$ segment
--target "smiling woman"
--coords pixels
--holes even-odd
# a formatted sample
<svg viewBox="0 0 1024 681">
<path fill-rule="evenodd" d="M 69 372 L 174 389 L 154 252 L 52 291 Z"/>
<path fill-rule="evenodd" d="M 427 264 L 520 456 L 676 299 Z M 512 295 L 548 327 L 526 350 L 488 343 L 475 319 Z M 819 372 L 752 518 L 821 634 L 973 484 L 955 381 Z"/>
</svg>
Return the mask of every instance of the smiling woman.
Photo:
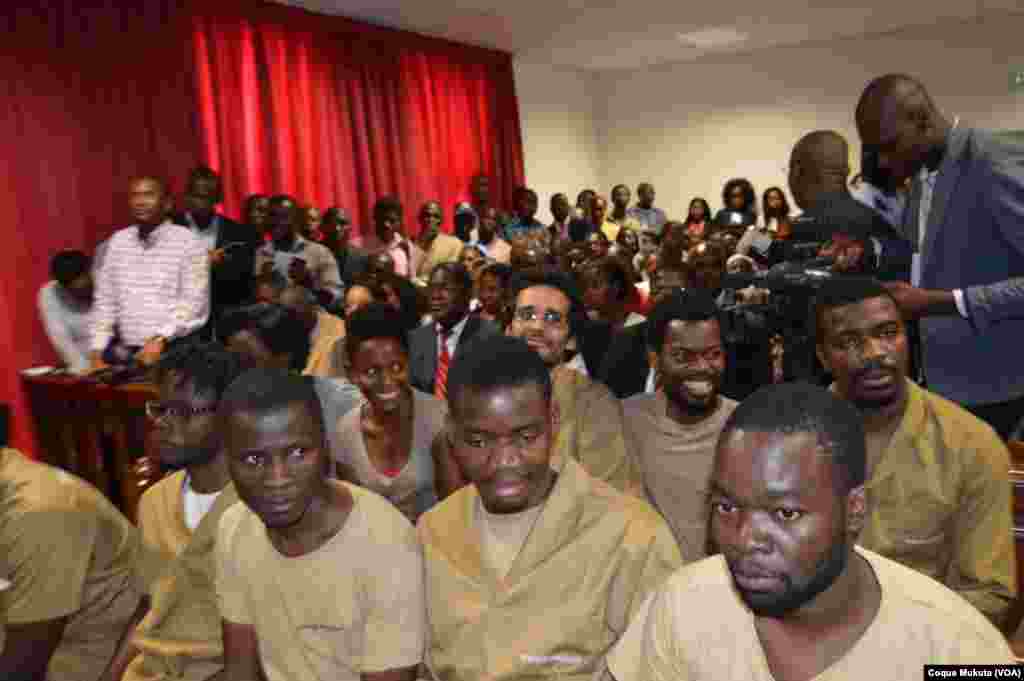
<svg viewBox="0 0 1024 681">
<path fill-rule="evenodd" d="M 403 319 L 400 313 L 388 305 L 373 303 L 355 312 L 349 320 L 345 343 L 347 375 L 360 389 L 364 400 L 359 408 L 351 410 L 330 427 L 338 433 L 332 443 L 332 455 L 339 466 L 341 477 L 379 494 L 390 501 L 413 523 L 436 503 L 434 461 L 430 449 L 432 441 L 443 428 L 446 408 L 444 403 L 432 396 L 414 389 L 409 385 L 409 347 Z"/>
</svg>

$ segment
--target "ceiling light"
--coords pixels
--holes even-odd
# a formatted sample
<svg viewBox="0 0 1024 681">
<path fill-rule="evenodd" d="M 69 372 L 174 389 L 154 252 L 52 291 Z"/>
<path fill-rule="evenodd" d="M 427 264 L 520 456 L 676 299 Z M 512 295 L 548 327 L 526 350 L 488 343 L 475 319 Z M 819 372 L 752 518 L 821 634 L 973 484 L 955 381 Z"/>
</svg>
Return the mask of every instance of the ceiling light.
<svg viewBox="0 0 1024 681">
<path fill-rule="evenodd" d="M 677 33 L 677 39 L 694 47 L 702 49 L 709 49 L 729 46 L 741 43 L 747 40 L 749 36 L 734 29 L 725 27 L 703 29 L 688 33 Z"/>
</svg>

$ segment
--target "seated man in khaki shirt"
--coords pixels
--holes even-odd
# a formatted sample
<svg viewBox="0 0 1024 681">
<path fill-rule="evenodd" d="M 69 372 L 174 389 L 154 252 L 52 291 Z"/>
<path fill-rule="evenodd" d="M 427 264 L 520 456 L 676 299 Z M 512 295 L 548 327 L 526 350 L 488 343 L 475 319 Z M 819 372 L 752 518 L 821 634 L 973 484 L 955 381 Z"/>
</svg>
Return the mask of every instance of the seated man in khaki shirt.
<svg viewBox="0 0 1024 681">
<path fill-rule="evenodd" d="M 793 383 L 763 388 L 739 405 L 728 420 L 718 445 L 710 485 L 710 535 L 721 554 L 681 568 L 647 601 L 608 660 L 608 668 L 617 681 L 766 681 L 792 679 L 843 681 L 850 679 L 919 679 L 926 664 L 1011 663 L 1015 660 L 1004 638 L 978 611 L 940 583 L 853 543 L 868 521 L 865 435 L 860 414 L 848 403 L 813 385 Z"/>
<path fill-rule="evenodd" d="M 146 491 L 139 502 L 138 521 L 143 547 L 139 570 L 152 607 L 138 612 L 141 623 L 127 639 L 113 667 L 109 678 L 130 681 L 152 681 L 169 678 L 202 681 L 223 670 L 221 628 L 213 582 L 213 546 L 220 517 L 237 500 L 224 457 L 216 412 L 222 393 L 240 372 L 238 358 L 216 343 L 184 345 L 162 358 L 156 378 L 161 400 L 146 405 L 153 424 L 161 465 L 177 470 Z"/>
<path fill-rule="evenodd" d="M 706 555 L 706 493 L 716 445 L 722 428 L 737 403 L 719 394 L 726 363 L 717 307 L 713 298 L 702 289 L 673 292 L 657 304 L 647 322 L 649 363 L 660 378 L 661 390 L 636 395 L 622 402 L 628 442 L 642 472 L 645 494 L 669 524 L 685 556 L 700 557 Z"/>
<path fill-rule="evenodd" d="M 887 289 L 871 280 L 838 280 L 821 290 L 815 304 L 814 319 L 818 332 L 817 356 L 835 379 L 831 392 L 850 401 L 861 412 L 867 434 L 869 514 L 859 544 L 938 580 L 968 600 L 999 627 L 1017 592 L 1008 450 L 992 429 L 966 410 L 908 381 L 908 341 L 899 309 Z"/>
<path fill-rule="evenodd" d="M 502 681 L 525 678 L 587 679 L 603 665 L 606 653 L 622 633 L 645 596 L 682 563 L 680 553 L 665 523 L 644 500 L 622 494 L 588 474 L 557 442 L 558 406 L 552 399 L 550 372 L 541 358 L 524 341 L 500 335 L 481 339 L 454 360 L 448 377 L 449 427 L 453 457 L 471 483 L 422 516 L 417 527 L 425 552 L 429 628 L 426 665 L 435 679 L 446 681 Z"/>
<path fill-rule="evenodd" d="M 219 409 L 229 470 L 242 503 L 234 504 L 222 517 L 216 544 L 216 587 L 223 624 L 226 681 L 412 681 L 422 657 L 425 631 L 422 553 L 412 526 L 390 503 L 368 490 L 327 478 L 329 456 L 320 404 L 311 379 L 275 369 L 253 369 L 240 376 L 226 391 Z"/>
<path fill-rule="evenodd" d="M 31 460 L 14 450 L 0 448 L 0 679 L 15 681 L 96 681 L 107 669 L 139 603 L 140 595 L 134 572 L 139 551 L 138 533 L 128 520 L 94 487 L 63 471 Z"/>
</svg>

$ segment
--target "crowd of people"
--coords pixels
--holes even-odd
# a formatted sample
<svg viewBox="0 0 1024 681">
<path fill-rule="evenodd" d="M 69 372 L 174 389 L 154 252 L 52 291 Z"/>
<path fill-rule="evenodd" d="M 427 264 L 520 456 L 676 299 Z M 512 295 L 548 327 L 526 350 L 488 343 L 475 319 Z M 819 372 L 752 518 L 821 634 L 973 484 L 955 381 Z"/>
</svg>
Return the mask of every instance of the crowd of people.
<svg viewBox="0 0 1024 681">
<path fill-rule="evenodd" d="M 144 371 L 160 393 L 147 407 L 165 476 L 142 495 L 135 526 L 89 485 L 7 449 L 0 454 L 0 609 L 0 679 L 70 681 L 357 679 L 376 681 L 514 679 L 560 676 L 601 680 L 919 678 L 925 663 L 1013 663 L 1008 641 L 1020 619 L 1007 445 L 1024 407 L 1024 374 L 1008 362 L 1024 294 L 1024 177 L 1018 172 L 1024 152 L 944 117 L 919 81 L 889 75 L 870 82 L 856 110 L 863 172 L 851 182 L 849 143 L 835 131 L 814 131 L 795 141 L 785 190 L 737 178 L 725 184 L 718 212 L 699 196 L 677 220 L 658 208 L 653 184 L 628 185 L 550 197 L 551 224 L 539 222 L 537 192 L 518 187 L 509 213 L 491 203 L 488 177 L 476 176 L 445 233 L 445 206 L 427 201 L 409 231 L 398 197 L 377 199 L 371 228 L 356 236 L 345 209 L 311 207 L 288 195 L 250 196 L 237 223 L 215 211 L 223 198 L 220 177 L 204 166 L 188 175 L 179 213 L 163 179 L 143 176 L 130 184 L 133 225 L 117 232 L 95 252 L 61 251 L 39 296 L 40 318 L 69 371 L 95 376 Z"/>
</svg>

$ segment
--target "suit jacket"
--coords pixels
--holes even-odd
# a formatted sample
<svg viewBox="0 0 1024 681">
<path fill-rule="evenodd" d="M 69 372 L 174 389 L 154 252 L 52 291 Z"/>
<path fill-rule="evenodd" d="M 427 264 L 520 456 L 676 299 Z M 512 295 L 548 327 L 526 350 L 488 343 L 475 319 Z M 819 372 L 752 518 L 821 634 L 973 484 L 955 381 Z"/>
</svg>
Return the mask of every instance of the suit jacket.
<svg viewBox="0 0 1024 681">
<path fill-rule="evenodd" d="M 963 289 L 968 319 L 959 316 L 929 317 L 921 320 L 924 371 L 929 389 L 955 402 L 974 405 L 1003 402 L 1024 396 L 1024 366 L 1014 361 L 1024 334 L 1024 148 L 975 129 L 957 127 L 950 132 L 945 156 L 939 168 L 921 252 L 921 288 L 944 290 Z M 922 179 L 916 178 L 913 184 L 901 232 L 917 246 Z"/>
<path fill-rule="evenodd" d="M 251 298 L 253 265 L 254 254 L 260 243 L 256 230 L 250 226 L 239 223 L 218 213 L 219 229 L 216 247 L 223 248 L 231 244 L 242 244 L 229 249 L 226 253 L 224 261 L 211 271 L 211 299 L 212 309 L 211 320 L 216 320 L 224 308 L 243 304 Z M 185 214 L 174 215 L 173 221 L 177 224 L 188 227 L 190 226 Z"/>
<path fill-rule="evenodd" d="M 436 324 L 432 323 L 418 327 L 409 333 L 410 350 L 410 383 L 414 388 L 429 394 L 434 394 L 434 383 L 439 352 L 437 328 Z M 470 315 L 459 338 L 455 353 L 455 357 L 476 338 L 502 333 L 500 327 L 489 320 L 485 320 L 475 315 Z"/>
</svg>

